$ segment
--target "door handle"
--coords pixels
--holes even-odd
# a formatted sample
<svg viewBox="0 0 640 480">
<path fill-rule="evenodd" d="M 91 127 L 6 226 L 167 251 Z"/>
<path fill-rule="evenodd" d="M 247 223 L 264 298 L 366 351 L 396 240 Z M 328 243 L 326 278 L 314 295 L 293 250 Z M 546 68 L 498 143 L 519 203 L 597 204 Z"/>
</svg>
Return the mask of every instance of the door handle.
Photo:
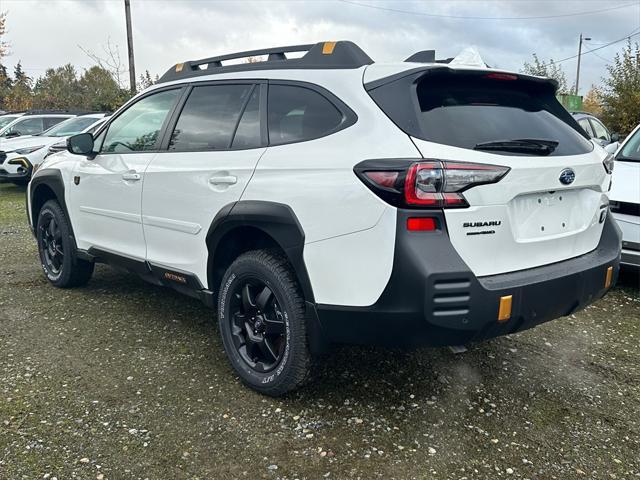
<svg viewBox="0 0 640 480">
<path fill-rule="evenodd" d="M 141 179 L 141 175 L 135 172 L 129 172 L 122 174 L 122 179 L 126 181 L 138 181 Z"/>
<path fill-rule="evenodd" d="M 226 176 L 218 176 L 210 177 L 209 182 L 210 184 L 215 185 L 232 185 L 237 183 L 237 176 L 228 175 Z"/>
</svg>

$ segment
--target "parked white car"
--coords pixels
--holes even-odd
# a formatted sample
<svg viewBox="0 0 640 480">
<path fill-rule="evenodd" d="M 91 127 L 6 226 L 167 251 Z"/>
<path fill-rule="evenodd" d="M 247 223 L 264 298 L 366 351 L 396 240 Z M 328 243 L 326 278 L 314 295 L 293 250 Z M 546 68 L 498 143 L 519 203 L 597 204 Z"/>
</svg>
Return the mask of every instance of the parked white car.
<svg viewBox="0 0 640 480">
<path fill-rule="evenodd" d="M 23 136 L 8 139 L 0 137 L 0 178 L 20 184 L 24 184 L 28 182 L 33 172 L 42 162 L 46 156 L 50 146 L 61 141 L 61 137 L 65 139 L 69 136 L 88 131 L 92 131 L 96 124 L 104 122 L 107 114 L 103 113 L 96 113 L 70 118 L 39 134 Z"/>
<path fill-rule="evenodd" d="M 37 240 L 42 269 L 50 284 L 64 289 L 88 283 L 97 262 L 123 266 L 152 282 L 198 298 L 216 310 L 223 346 L 235 371 L 246 384 L 267 395 L 281 395 L 304 383 L 313 357 L 332 343 L 369 343 L 391 345 L 459 345 L 520 331 L 575 312 L 602 297 L 616 283 L 622 239 L 608 209 L 613 157 L 594 144 L 555 97 L 557 84 L 551 80 L 453 62 L 441 63 L 426 52 L 408 62 L 377 64 L 352 42 L 338 41 L 237 53 L 176 64 L 153 86 L 130 100 L 93 135 L 85 133 L 68 138 L 68 151 L 52 155 L 35 173 L 27 190 L 29 220 Z M 263 55 L 267 61 L 227 66 L 221 62 Z M 286 54 L 303 51 L 305 56 L 289 59 Z"/>
<path fill-rule="evenodd" d="M 74 113 L 39 113 L 43 111 L 31 111 L 19 114 L 16 114 L 14 119 L 0 128 L 0 141 L 8 138 L 12 138 L 20 136 L 37 134 L 47 130 L 57 124 L 68 119 L 78 115 Z M 0 142 L 0 151 L 3 145 Z M 15 115 L 8 115 L 7 116 L 12 117 Z"/>
<path fill-rule="evenodd" d="M 616 153 L 615 164 L 612 181 L 612 188 L 610 194 L 610 208 L 623 233 L 622 244 L 622 256 L 621 263 L 625 265 L 640 267 L 640 125 L 638 125 L 633 132 L 629 135 Z"/>
</svg>

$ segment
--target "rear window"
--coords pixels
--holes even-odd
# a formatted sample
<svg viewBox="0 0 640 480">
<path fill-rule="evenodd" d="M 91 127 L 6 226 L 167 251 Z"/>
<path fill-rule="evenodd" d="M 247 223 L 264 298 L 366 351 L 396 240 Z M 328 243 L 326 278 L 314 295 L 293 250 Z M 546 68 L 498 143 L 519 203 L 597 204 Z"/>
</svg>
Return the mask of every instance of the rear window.
<svg viewBox="0 0 640 480">
<path fill-rule="evenodd" d="M 410 134 L 427 141 L 469 149 L 473 149 L 480 144 L 528 139 L 537 139 L 557 143 L 551 155 L 574 155 L 590 152 L 594 146 L 576 130 L 580 128 L 575 121 L 556 99 L 553 88 L 547 83 L 524 80 L 486 78 L 486 74 L 453 74 L 445 72 L 433 72 L 418 78 L 411 85 L 398 81 L 377 88 L 371 92 L 373 98 L 398 125 Z M 411 98 L 400 101 L 398 89 L 406 88 L 405 95 Z M 491 152 L 512 155 L 515 153 L 505 150 Z"/>
</svg>

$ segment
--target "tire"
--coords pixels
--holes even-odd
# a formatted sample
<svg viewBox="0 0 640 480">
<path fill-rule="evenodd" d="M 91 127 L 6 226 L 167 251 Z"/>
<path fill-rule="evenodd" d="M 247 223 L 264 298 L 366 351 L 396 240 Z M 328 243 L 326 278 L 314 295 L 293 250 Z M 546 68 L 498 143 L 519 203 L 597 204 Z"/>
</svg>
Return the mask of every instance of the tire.
<svg viewBox="0 0 640 480">
<path fill-rule="evenodd" d="M 218 317 L 220 332 L 226 353 L 232 366 L 243 382 L 256 391 L 271 396 L 279 396 L 292 391 L 301 386 L 309 375 L 311 360 L 307 345 L 305 303 L 294 275 L 286 259 L 275 252 L 266 250 L 255 250 L 240 255 L 227 270 L 221 283 L 218 304 Z"/>
<path fill-rule="evenodd" d="M 37 218 L 36 235 L 39 254 L 43 271 L 50 283 L 59 288 L 70 288 L 85 285 L 91 278 L 94 268 L 94 263 L 76 258 L 77 254 L 68 219 L 57 201 L 49 200 L 42 207 Z"/>
</svg>

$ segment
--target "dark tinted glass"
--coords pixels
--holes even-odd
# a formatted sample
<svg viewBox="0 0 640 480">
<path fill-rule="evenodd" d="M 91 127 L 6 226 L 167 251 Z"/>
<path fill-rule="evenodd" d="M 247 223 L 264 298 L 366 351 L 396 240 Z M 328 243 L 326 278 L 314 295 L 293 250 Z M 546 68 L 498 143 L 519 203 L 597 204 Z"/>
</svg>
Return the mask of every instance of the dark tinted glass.
<svg viewBox="0 0 640 480">
<path fill-rule="evenodd" d="M 543 139 L 559 142 L 552 155 L 574 155 L 592 151 L 593 145 L 563 120 L 573 121 L 557 100 L 550 88 L 539 88 L 530 82 L 515 80 L 501 80 L 473 77 L 446 76 L 442 78 L 425 78 L 418 83 L 417 92 L 421 113 L 418 117 L 424 140 L 470 149 L 480 143 L 522 139 Z M 509 156 L 513 153 L 503 152 Z"/>
<path fill-rule="evenodd" d="M 241 149 L 244 148 L 255 148 L 262 145 L 261 136 L 259 109 L 260 87 L 256 86 L 247 105 L 240 121 L 234 137 L 232 147 Z"/>
<path fill-rule="evenodd" d="M 171 138 L 169 149 L 180 151 L 209 150 L 226 149 L 230 147 L 233 133 L 248 96 L 254 85 L 246 85 L 220 85 L 195 87 L 191 93 L 181 113 Z"/>
<path fill-rule="evenodd" d="M 280 85 L 269 85 L 268 118 L 269 140 L 271 145 L 314 139 L 329 134 L 339 126 L 343 117 L 340 111 L 329 101 L 325 97 L 313 90 L 301 87 Z"/>
<path fill-rule="evenodd" d="M 45 130 L 51 128 L 51 127 L 60 123 L 70 118 L 71 117 L 44 117 L 43 120 L 44 124 L 44 128 Z"/>
</svg>

